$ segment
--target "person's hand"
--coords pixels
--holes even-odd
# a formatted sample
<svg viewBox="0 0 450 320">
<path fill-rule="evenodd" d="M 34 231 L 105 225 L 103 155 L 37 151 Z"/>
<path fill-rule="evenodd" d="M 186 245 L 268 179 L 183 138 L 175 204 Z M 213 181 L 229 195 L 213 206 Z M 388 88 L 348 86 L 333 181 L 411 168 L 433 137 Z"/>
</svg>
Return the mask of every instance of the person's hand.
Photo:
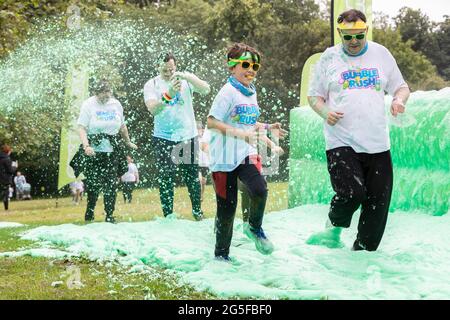
<svg viewBox="0 0 450 320">
<path fill-rule="evenodd" d="M 288 131 L 283 129 L 281 123 L 277 122 L 269 125 L 269 130 L 271 131 L 271 135 L 282 139 L 288 134 Z"/>
<path fill-rule="evenodd" d="M 272 153 L 278 155 L 278 156 L 282 156 L 284 154 L 284 150 L 279 146 L 276 146 L 271 149 Z"/>
<path fill-rule="evenodd" d="M 326 121 L 330 126 L 334 126 L 340 119 L 344 117 L 344 113 L 343 112 L 333 111 L 329 111 L 327 115 Z"/>
<path fill-rule="evenodd" d="M 405 106 L 401 98 L 394 98 L 391 105 L 391 113 L 395 118 L 400 113 L 404 113 L 405 111 Z"/>
<path fill-rule="evenodd" d="M 173 77 L 171 81 L 171 84 L 169 88 L 169 92 L 168 93 L 171 98 L 174 98 L 177 93 L 181 90 L 181 81 L 175 77 Z"/>
<path fill-rule="evenodd" d="M 137 145 L 133 143 L 130 141 L 129 141 L 126 143 L 127 147 L 128 147 L 134 150 L 137 150 L 138 149 Z"/>
<path fill-rule="evenodd" d="M 245 141 L 249 144 L 253 146 L 256 146 L 258 141 L 259 132 L 254 129 L 250 130 L 245 130 L 243 134 L 243 137 Z"/>
<path fill-rule="evenodd" d="M 173 79 L 188 80 L 189 78 L 189 74 L 185 72 L 180 72 L 178 71 L 174 73 L 171 79 L 172 81 Z"/>
<path fill-rule="evenodd" d="M 84 148 L 85 154 L 88 156 L 94 156 L 95 154 L 94 149 L 90 146 L 88 146 Z"/>
</svg>

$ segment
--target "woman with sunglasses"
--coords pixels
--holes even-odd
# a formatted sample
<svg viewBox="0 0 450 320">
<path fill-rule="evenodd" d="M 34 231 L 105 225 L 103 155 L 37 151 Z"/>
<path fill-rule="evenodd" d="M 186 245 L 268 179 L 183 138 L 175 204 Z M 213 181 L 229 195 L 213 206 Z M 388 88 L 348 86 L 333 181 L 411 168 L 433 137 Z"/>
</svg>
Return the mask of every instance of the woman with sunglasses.
<svg viewBox="0 0 450 320">
<path fill-rule="evenodd" d="M 268 191 L 266 182 L 261 173 L 262 165 L 255 146 L 260 129 L 280 129 L 280 123 L 270 125 L 257 122 L 260 114 L 255 87 L 252 83 L 260 67 L 261 54 L 255 49 L 242 43 L 235 43 L 227 52 L 227 64 L 231 75 L 226 83 L 221 89 L 215 98 L 211 109 L 208 115 L 207 125 L 211 133 L 209 150 L 211 170 L 216 194 L 217 212 L 215 226 L 216 234 L 215 257 L 219 260 L 230 261 L 229 252 L 232 237 L 233 225 L 236 210 L 238 190 L 237 183 L 239 177 L 251 196 L 250 201 L 249 226 L 245 232 L 248 237 L 255 242 L 256 248 L 259 252 L 266 255 L 272 253 L 274 246 L 266 236 L 262 228 L 262 224 Z"/>
<path fill-rule="evenodd" d="M 310 237 L 306 243 L 331 247 L 342 247 L 340 236 L 342 229 L 350 226 L 353 213 L 361 206 L 361 211 L 357 237 L 353 245 L 353 250 L 375 251 L 378 247 L 383 235 L 386 225 L 392 190 L 393 176 L 388 125 L 385 109 L 385 92 L 393 96 L 390 111 L 394 117 L 405 111 L 405 105 L 410 93 L 395 60 L 389 51 L 381 45 L 367 40 L 366 16 L 360 11 L 352 9 L 341 14 L 338 19 L 338 31 L 343 42 L 326 50 L 322 55 L 317 65 L 308 94 L 309 104 L 316 113 L 324 119 L 324 129 L 328 167 L 332 186 L 335 194 L 331 201 L 326 230 Z"/>
</svg>

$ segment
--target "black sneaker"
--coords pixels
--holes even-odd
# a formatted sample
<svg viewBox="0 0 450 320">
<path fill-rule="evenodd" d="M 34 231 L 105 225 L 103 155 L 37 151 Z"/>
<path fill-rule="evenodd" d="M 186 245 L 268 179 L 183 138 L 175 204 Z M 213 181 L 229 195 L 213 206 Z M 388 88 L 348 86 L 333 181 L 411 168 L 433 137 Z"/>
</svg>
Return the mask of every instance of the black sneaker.
<svg viewBox="0 0 450 320">
<path fill-rule="evenodd" d="M 91 222 L 95 220 L 95 219 L 94 215 L 85 215 L 85 222 Z"/>
<path fill-rule="evenodd" d="M 200 221 L 203 220 L 203 212 L 201 211 L 197 213 L 195 212 L 193 212 L 193 216 L 196 221 Z"/>
<path fill-rule="evenodd" d="M 232 261 L 230 257 L 228 256 L 215 256 L 215 260 L 222 262 L 224 262 L 231 263 Z"/>
<path fill-rule="evenodd" d="M 115 220 L 114 216 L 108 216 L 105 218 L 105 222 L 116 224 L 116 220 Z"/>
</svg>

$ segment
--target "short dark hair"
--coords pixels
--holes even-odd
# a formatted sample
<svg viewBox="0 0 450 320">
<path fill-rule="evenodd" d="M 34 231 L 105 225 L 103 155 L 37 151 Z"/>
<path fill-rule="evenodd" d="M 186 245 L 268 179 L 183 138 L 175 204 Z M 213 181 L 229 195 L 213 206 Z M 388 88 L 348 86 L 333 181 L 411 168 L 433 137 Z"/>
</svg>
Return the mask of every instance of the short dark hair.
<svg viewBox="0 0 450 320">
<path fill-rule="evenodd" d="M 344 12 L 339 15 L 337 21 L 338 23 L 342 23 L 345 19 L 346 22 L 356 22 L 359 20 L 363 20 L 361 21 L 367 22 L 367 19 L 364 13 L 358 10 L 354 9 L 351 9 Z"/>
<path fill-rule="evenodd" d="M 256 49 L 250 46 L 243 43 L 234 43 L 233 45 L 228 48 L 227 55 L 227 60 L 236 59 L 240 58 L 245 52 L 250 52 L 253 61 L 256 62 L 261 63 L 261 53 Z"/>
<path fill-rule="evenodd" d="M 162 54 L 161 54 L 158 59 L 158 63 L 166 63 L 172 60 L 173 60 L 176 66 L 177 63 L 176 58 L 172 52 L 167 52 Z"/>
</svg>

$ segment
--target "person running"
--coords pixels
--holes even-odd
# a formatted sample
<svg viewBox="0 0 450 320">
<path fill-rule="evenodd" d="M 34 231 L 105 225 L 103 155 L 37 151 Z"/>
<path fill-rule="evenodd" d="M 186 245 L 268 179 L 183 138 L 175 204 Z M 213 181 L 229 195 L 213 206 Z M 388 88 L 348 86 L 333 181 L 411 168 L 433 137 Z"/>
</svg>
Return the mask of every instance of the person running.
<svg viewBox="0 0 450 320">
<path fill-rule="evenodd" d="M 135 187 L 139 182 L 139 174 L 137 166 L 133 163 L 133 159 L 131 156 L 127 156 L 128 167 L 128 171 L 121 177 L 123 195 L 124 199 L 124 203 L 131 203 L 132 199 L 132 194 L 133 190 Z"/>
<path fill-rule="evenodd" d="M 208 94 L 210 90 L 209 84 L 190 72 L 177 72 L 177 61 L 173 53 L 166 53 L 158 60 L 159 75 L 149 80 L 144 87 L 144 98 L 147 108 L 154 117 L 154 127 L 152 139 L 152 143 L 158 170 L 158 179 L 161 205 L 164 217 L 174 218 L 173 208 L 175 177 L 176 171 L 181 171 L 181 175 L 187 186 L 192 206 L 192 213 L 195 220 L 202 220 L 203 214 L 201 207 L 201 189 L 199 180 L 198 153 L 198 134 L 193 107 L 193 93 L 197 92 L 204 95 Z"/>
<path fill-rule="evenodd" d="M 112 96 L 112 91 L 108 81 L 103 79 L 94 88 L 94 95 L 83 102 L 78 120 L 79 133 L 82 144 L 79 151 L 74 157 L 70 164 L 74 169 L 76 178 L 82 171 L 86 177 L 87 205 L 85 216 L 85 222 L 93 221 L 95 208 L 100 192 L 104 193 L 104 209 L 106 214 L 105 222 L 115 223 L 114 211 L 115 207 L 118 180 L 127 170 L 125 146 L 132 149 L 137 149 L 136 145 L 131 142 L 125 122 L 121 103 Z"/>
<path fill-rule="evenodd" d="M 359 10 L 352 9 L 342 13 L 338 18 L 338 31 L 343 43 L 327 49 L 322 55 L 317 65 L 308 94 L 308 101 L 313 110 L 324 119 L 324 131 L 326 143 L 326 154 L 331 183 L 335 194 L 331 200 L 326 230 L 310 237 L 306 243 L 331 247 L 343 247 L 339 237 L 343 228 L 349 228 L 354 212 L 361 206 L 361 212 L 358 228 L 358 233 L 351 249 L 373 251 L 377 250 L 385 229 L 392 192 L 393 174 L 387 118 L 385 111 L 385 91 L 394 97 L 392 101 L 390 111 L 394 117 L 403 112 L 410 93 L 408 86 L 404 80 L 395 60 L 391 53 L 382 45 L 367 40 L 366 16 Z"/>
<path fill-rule="evenodd" d="M 270 129 L 279 127 L 279 124 L 270 125 L 257 122 L 260 115 L 256 94 L 256 88 L 252 83 L 260 67 L 261 54 L 254 48 L 242 43 L 236 43 L 228 49 L 227 62 L 231 76 L 216 96 L 208 116 L 207 127 L 211 130 L 210 149 L 210 165 L 216 194 L 217 208 L 215 227 L 216 232 L 215 257 L 219 260 L 230 261 L 229 253 L 233 229 L 233 225 L 237 203 L 237 183 L 238 177 L 249 191 L 250 195 L 249 227 L 246 234 L 251 240 L 255 242 L 256 248 L 260 253 L 267 255 L 273 252 L 274 246 L 264 233 L 262 226 L 264 212 L 268 193 L 266 182 L 261 173 L 262 165 L 255 146 L 258 135 L 258 129 Z"/>
</svg>

